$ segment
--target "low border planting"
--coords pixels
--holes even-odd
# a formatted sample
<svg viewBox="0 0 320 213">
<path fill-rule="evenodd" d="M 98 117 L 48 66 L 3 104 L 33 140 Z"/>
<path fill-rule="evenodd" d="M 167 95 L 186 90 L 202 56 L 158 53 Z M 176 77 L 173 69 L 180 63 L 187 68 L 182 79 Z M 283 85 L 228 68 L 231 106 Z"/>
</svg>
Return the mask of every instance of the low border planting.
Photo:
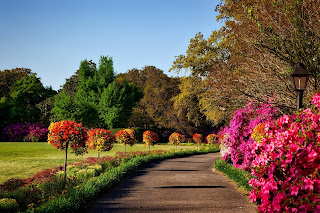
<svg viewBox="0 0 320 213">
<path fill-rule="evenodd" d="M 111 169 L 97 177 L 93 177 L 83 184 L 79 186 L 74 188 L 64 195 L 61 195 L 51 199 L 42 205 L 36 208 L 26 211 L 29 212 L 77 212 L 81 209 L 88 207 L 98 196 L 101 193 L 105 191 L 121 181 L 125 177 L 129 174 L 133 172 L 140 167 L 146 164 L 154 161 L 166 159 L 171 158 L 188 156 L 198 154 L 202 154 L 214 152 L 218 152 L 220 148 L 216 147 L 211 148 L 195 150 L 186 150 L 184 151 L 159 153 L 141 156 L 137 156 L 132 158 L 118 166 L 112 169 Z"/>
</svg>

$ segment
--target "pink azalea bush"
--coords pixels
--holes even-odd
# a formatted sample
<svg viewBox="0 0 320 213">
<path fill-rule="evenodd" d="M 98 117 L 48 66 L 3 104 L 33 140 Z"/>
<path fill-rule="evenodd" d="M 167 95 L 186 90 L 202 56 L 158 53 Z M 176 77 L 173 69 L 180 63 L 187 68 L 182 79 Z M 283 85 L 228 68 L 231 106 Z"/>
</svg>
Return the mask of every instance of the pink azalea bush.
<svg viewBox="0 0 320 213">
<path fill-rule="evenodd" d="M 47 141 L 47 136 L 49 131 L 47 127 L 46 127 L 42 124 L 34 124 L 30 123 L 24 124 L 18 123 L 14 123 L 9 125 L 2 130 L 1 139 L 3 141 L 13 142 L 14 141 L 20 142 L 25 141 Z"/>
<path fill-rule="evenodd" d="M 252 175 L 257 176 L 248 183 L 254 187 L 250 194 L 251 201 L 257 201 L 259 212 L 320 212 L 320 110 L 320 94 L 315 94 L 312 99 L 312 103 L 318 108 L 314 109 L 305 109 L 300 114 L 284 115 L 274 122 L 266 122 L 264 126 L 264 130 L 253 137 L 259 140 L 251 146 L 252 152 L 256 155 L 252 162 Z"/>
<path fill-rule="evenodd" d="M 237 110 L 232 114 L 232 118 L 229 126 L 221 130 L 218 134 L 222 152 L 223 152 L 223 160 L 229 159 L 233 162 L 233 166 L 245 170 L 249 170 L 251 166 L 251 163 L 255 156 L 255 153 L 251 152 L 252 146 L 257 143 L 250 137 L 254 129 L 259 123 L 272 121 L 277 117 L 279 110 L 275 107 L 270 104 L 261 104 L 249 102 L 245 108 Z"/>
</svg>

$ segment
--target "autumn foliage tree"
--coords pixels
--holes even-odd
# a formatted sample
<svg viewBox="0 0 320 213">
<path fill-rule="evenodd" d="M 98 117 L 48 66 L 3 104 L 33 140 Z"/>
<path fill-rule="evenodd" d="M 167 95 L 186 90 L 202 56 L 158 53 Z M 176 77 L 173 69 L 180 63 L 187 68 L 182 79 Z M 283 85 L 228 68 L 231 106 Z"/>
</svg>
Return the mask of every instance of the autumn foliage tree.
<svg viewBox="0 0 320 213">
<path fill-rule="evenodd" d="M 205 92 L 201 94 L 200 107 L 207 119 L 215 124 L 226 119 L 231 112 L 241 107 L 249 100 L 261 102 L 266 102 L 265 97 L 276 97 L 273 101 L 283 113 L 294 110 L 296 95 L 294 91 L 290 75 L 294 67 L 298 62 L 302 62 L 313 77 L 307 91 L 316 91 L 319 86 L 319 71 L 320 61 L 319 57 L 320 37 L 320 15 L 319 10 L 320 2 L 303 0 L 299 1 L 292 0 L 286 1 L 243 0 L 237 1 L 224 0 L 215 8 L 220 14 L 217 19 L 224 22 L 224 26 L 214 32 L 206 39 L 200 32 L 190 40 L 190 44 L 185 54 L 177 56 L 171 70 L 179 71 L 183 69 L 189 70 L 194 77 L 202 76 L 203 84 L 196 85 L 195 90 L 199 87 L 204 88 Z"/>
</svg>

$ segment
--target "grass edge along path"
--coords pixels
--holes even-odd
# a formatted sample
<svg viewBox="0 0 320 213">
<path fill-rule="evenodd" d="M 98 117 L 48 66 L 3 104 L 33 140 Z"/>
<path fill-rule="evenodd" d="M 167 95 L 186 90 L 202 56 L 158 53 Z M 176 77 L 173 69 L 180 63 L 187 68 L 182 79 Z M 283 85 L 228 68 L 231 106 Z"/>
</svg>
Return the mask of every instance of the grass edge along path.
<svg viewBox="0 0 320 213">
<path fill-rule="evenodd" d="M 29 212 L 77 212 L 81 209 L 88 207 L 98 196 L 101 193 L 110 188 L 121 181 L 128 175 L 135 171 L 140 167 L 148 163 L 155 161 L 171 158 L 181 157 L 193 155 L 198 154 L 204 154 L 208 153 L 217 152 L 221 149 L 217 148 L 208 148 L 206 149 L 193 150 L 189 150 L 174 152 L 170 152 L 163 154 L 157 154 L 144 156 L 140 157 L 136 157 L 107 172 L 100 175 L 89 180 L 78 188 L 75 188 L 64 195 L 59 196 L 47 202 L 43 205 L 34 209 L 26 211 Z"/>
<path fill-rule="evenodd" d="M 220 158 L 214 162 L 214 168 L 218 171 L 220 172 L 229 179 L 233 181 L 239 188 L 240 190 L 241 191 L 247 195 L 251 192 L 252 188 L 248 183 L 251 178 L 253 178 L 253 176 L 248 172 L 234 167 L 230 164 L 226 163 L 225 161 Z"/>
</svg>

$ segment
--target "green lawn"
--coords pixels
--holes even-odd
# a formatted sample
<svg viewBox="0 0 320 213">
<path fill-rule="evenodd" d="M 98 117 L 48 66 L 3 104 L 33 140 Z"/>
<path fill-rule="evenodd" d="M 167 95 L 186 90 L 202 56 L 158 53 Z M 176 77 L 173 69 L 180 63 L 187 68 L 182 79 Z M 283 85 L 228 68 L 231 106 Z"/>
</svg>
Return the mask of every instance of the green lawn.
<svg viewBox="0 0 320 213">
<path fill-rule="evenodd" d="M 11 178 L 25 178 L 30 177 L 37 172 L 45 169 L 57 167 L 64 164 L 64 157 L 65 153 L 64 150 L 60 151 L 54 148 L 54 146 L 44 142 L 33 143 L 23 142 L 0 142 L 0 184 Z M 68 153 L 68 163 L 80 161 L 89 157 L 97 157 L 98 153 L 97 151 L 88 150 L 88 153 L 82 156 L 76 156 L 72 153 Z M 99 155 L 102 156 L 114 156 L 116 152 L 124 152 L 124 146 L 120 144 L 115 144 L 112 150 L 108 152 L 104 152 Z M 131 147 L 127 145 L 127 152 L 134 151 L 148 151 L 148 147 L 142 144 L 138 144 Z M 175 146 L 165 145 L 156 145 L 150 149 L 153 150 L 168 150 L 175 149 Z M 178 146 L 178 150 L 181 149 L 195 149 L 197 146 Z"/>
</svg>

